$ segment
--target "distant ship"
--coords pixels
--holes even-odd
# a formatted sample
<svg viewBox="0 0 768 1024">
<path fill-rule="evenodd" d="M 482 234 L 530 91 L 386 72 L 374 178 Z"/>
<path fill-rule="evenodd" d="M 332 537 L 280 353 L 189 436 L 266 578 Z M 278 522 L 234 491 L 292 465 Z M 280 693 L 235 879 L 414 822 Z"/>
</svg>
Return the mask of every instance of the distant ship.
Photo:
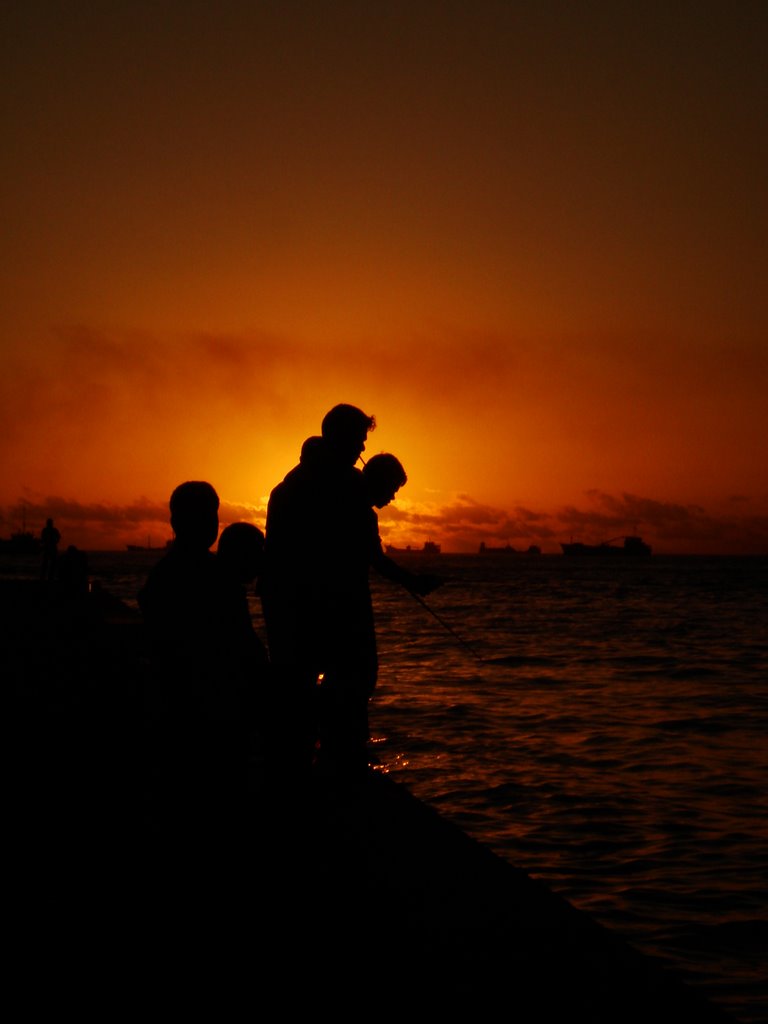
<svg viewBox="0 0 768 1024">
<path fill-rule="evenodd" d="M 164 546 L 159 548 L 152 546 L 149 537 L 146 545 L 126 544 L 126 550 L 135 552 L 158 551 L 169 549 L 173 542 L 172 540 L 168 540 Z"/>
<path fill-rule="evenodd" d="M 426 541 L 422 548 L 414 548 L 409 545 L 404 548 L 399 548 L 392 545 L 386 545 L 386 551 L 389 554 L 441 554 L 441 545 L 432 541 Z"/>
<path fill-rule="evenodd" d="M 4 553 L 24 555 L 31 555 L 39 553 L 41 549 L 41 541 L 30 532 L 23 530 L 12 534 L 10 538 L 0 538 L 0 550 Z"/>
<path fill-rule="evenodd" d="M 652 552 L 652 548 L 638 536 L 627 536 L 614 538 L 596 545 L 590 545 L 579 542 L 561 543 L 562 550 L 564 555 L 579 556 L 649 556 Z M 620 545 L 614 544 L 619 540 L 624 542 Z"/>
<path fill-rule="evenodd" d="M 541 548 L 536 545 L 531 545 L 523 552 L 519 551 L 508 543 L 503 546 L 494 546 L 486 545 L 485 542 L 481 542 L 478 551 L 481 554 L 509 553 L 518 554 L 541 554 Z"/>
<path fill-rule="evenodd" d="M 42 543 L 40 538 L 27 529 L 26 505 L 22 502 L 21 509 L 21 529 L 11 534 L 10 538 L 0 538 L 0 551 L 7 554 L 30 555 L 38 554 L 42 548 Z"/>
</svg>

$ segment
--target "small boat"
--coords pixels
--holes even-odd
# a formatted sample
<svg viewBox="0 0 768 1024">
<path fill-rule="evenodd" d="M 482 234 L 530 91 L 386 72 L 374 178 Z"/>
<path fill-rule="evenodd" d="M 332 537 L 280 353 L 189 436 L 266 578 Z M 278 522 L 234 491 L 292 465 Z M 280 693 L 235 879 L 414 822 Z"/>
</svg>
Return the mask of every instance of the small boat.
<svg viewBox="0 0 768 1024">
<path fill-rule="evenodd" d="M 617 537 L 595 545 L 585 544 L 580 542 L 560 543 L 564 555 L 575 556 L 648 556 L 652 553 L 651 547 L 638 536 Z M 616 540 L 622 540 L 622 545 L 615 544 Z"/>
</svg>

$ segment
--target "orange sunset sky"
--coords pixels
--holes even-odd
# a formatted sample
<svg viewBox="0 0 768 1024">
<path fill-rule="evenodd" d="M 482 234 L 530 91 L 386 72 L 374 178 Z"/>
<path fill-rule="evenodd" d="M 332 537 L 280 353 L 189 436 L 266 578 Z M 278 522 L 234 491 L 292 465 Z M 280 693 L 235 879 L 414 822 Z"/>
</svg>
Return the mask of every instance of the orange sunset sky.
<svg viewBox="0 0 768 1024">
<path fill-rule="evenodd" d="M 381 520 L 382 538 L 397 544 L 439 541 L 445 551 L 476 551 L 481 541 L 559 552 L 562 540 L 596 541 L 638 531 L 659 553 L 768 553 L 768 220 L 768 5 L 764 1 L 520 2 L 273 0 L 262 2 L 12 0 L 2 6 L 2 233 L 0 537 L 54 516 L 64 543 L 102 550 L 169 538 L 167 501 L 173 486 L 186 479 L 210 479 L 222 497 L 222 523 L 247 518 L 263 526 L 268 492 L 297 461 L 302 441 L 336 402 L 352 402 L 378 419 L 366 452 L 394 451 L 410 478 Z"/>
</svg>

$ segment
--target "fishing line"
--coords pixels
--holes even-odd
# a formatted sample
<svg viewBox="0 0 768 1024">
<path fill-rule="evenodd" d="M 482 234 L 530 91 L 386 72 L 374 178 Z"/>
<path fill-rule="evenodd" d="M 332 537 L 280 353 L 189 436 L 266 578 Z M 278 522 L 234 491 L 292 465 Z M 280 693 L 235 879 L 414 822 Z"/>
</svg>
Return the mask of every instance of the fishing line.
<svg viewBox="0 0 768 1024">
<path fill-rule="evenodd" d="M 480 662 L 485 662 L 484 658 L 439 615 L 424 601 L 422 597 L 411 590 L 408 591 L 421 606 L 428 612 L 465 648 Z"/>
</svg>

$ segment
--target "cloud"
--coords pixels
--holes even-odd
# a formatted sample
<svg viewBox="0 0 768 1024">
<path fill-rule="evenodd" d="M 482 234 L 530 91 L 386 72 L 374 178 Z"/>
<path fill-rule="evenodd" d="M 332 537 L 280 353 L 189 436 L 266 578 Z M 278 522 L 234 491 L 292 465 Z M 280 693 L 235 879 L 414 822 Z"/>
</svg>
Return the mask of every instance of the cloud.
<svg viewBox="0 0 768 1024">
<path fill-rule="evenodd" d="M 17 505 L 0 509 L 0 521 L 7 523 L 17 521 L 22 512 L 29 523 L 44 521 L 48 516 L 72 524 L 86 525 L 97 524 L 101 526 L 132 526 L 140 523 L 168 521 L 168 505 L 161 505 L 143 497 L 128 505 L 114 505 L 106 503 L 83 504 L 77 501 L 53 495 L 53 496 L 21 499 Z"/>
<path fill-rule="evenodd" d="M 4 533 L 10 533 L 21 528 L 22 521 L 33 533 L 38 533 L 48 517 L 53 518 L 61 532 L 65 545 L 73 544 L 84 549 L 100 549 L 117 548 L 134 539 L 144 543 L 148 535 L 154 535 L 156 544 L 170 536 L 167 504 L 163 505 L 142 497 L 127 505 L 118 505 L 106 503 L 85 503 L 55 495 L 47 496 L 28 496 L 12 506 L 0 507 L 0 523 Z"/>
<path fill-rule="evenodd" d="M 639 532 L 658 554 L 768 554 L 768 514 L 713 514 L 698 505 L 683 505 L 627 493 L 614 495 L 597 489 L 585 492 L 583 505 L 566 505 L 551 511 L 518 505 L 508 509 L 480 502 L 463 493 L 443 503 L 397 501 L 378 512 L 382 541 L 399 546 L 420 546 L 426 540 L 438 540 L 446 552 L 476 552 L 482 543 L 493 546 L 510 545 L 521 551 L 534 544 L 551 553 L 560 553 L 560 542 L 571 539 L 600 542 Z M 54 518 L 67 542 L 94 549 L 117 548 L 128 542 L 144 543 L 149 535 L 158 547 L 171 536 L 167 501 L 157 502 L 144 497 L 123 505 L 102 502 L 84 503 L 57 495 L 43 496 L 28 493 L 12 505 L 0 507 L 0 528 L 5 535 L 20 529 L 23 522 L 36 533 L 49 516 Z M 247 521 L 265 529 L 266 504 L 232 501 L 222 495 L 219 518 L 222 527 L 234 521 Z"/>
<path fill-rule="evenodd" d="M 555 535 L 551 515 L 519 506 L 508 510 L 479 502 L 465 494 L 457 496 L 448 504 L 418 505 L 405 503 L 392 505 L 381 511 L 379 517 L 382 533 L 387 532 L 387 542 L 402 546 L 407 544 L 418 546 L 426 539 L 441 539 L 444 549 L 452 551 L 476 551 L 481 542 L 526 547 L 530 544 L 553 540 Z"/>
<path fill-rule="evenodd" d="M 689 549 L 698 545 L 706 549 L 713 549 L 720 545 L 726 550 L 768 550 L 768 515 L 712 515 L 700 506 L 665 502 L 630 494 L 612 495 L 592 489 L 586 496 L 597 508 L 577 509 L 569 506 L 560 513 L 561 522 L 573 530 L 578 527 L 591 532 L 592 538 L 607 539 L 605 534 L 615 531 L 619 533 L 636 532 L 652 535 L 669 550 L 682 547 Z"/>
<path fill-rule="evenodd" d="M 379 516 L 382 535 L 398 546 L 420 546 L 424 540 L 441 538 L 445 551 L 473 552 L 477 550 L 481 542 L 495 546 L 511 545 L 521 550 L 534 543 L 551 552 L 560 552 L 560 540 L 578 539 L 587 542 L 601 542 L 638 532 L 660 553 L 763 554 L 768 552 L 768 515 L 712 515 L 699 505 L 683 505 L 630 494 L 613 495 L 599 490 L 586 491 L 584 506 L 568 505 L 549 511 L 518 506 L 506 509 L 478 502 L 464 494 L 443 505 L 393 505 L 382 511 Z"/>
<path fill-rule="evenodd" d="M 159 538 L 167 539 L 171 537 L 168 502 L 156 502 L 144 497 L 127 504 L 114 504 L 101 502 L 87 503 L 55 495 L 43 496 L 29 494 L 11 506 L 0 506 L 0 528 L 3 534 L 10 534 L 24 527 L 38 534 L 47 517 L 53 518 L 67 542 L 86 548 L 119 548 L 125 543 L 133 541 L 144 543 L 148 535 L 154 536 L 154 543 L 161 547 Z M 264 529 L 266 513 L 264 506 L 232 502 L 222 499 L 219 512 L 221 527 L 237 521 L 252 522 Z"/>
<path fill-rule="evenodd" d="M 487 390 L 488 374 L 510 373 L 517 360 L 510 353 L 509 339 L 479 337 L 470 333 L 445 332 L 437 328 L 427 334 L 381 343 L 357 336 L 318 343 L 316 339 L 258 331 L 165 333 L 125 329 L 108 329 L 75 323 L 56 326 L 36 347 L 17 351 L 3 390 L 11 401 L 22 383 L 26 401 L 32 400 L 41 411 L 81 414 L 88 406 L 102 408 L 127 395 L 143 409 L 172 400 L 173 394 L 225 395 L 229 402 L 252 409 L 259 400 L 286 402 L 295 394 L 297 402 L 304 402 L 304 385 L 338 381 L 341 366 L 344 382 L 374 383 L 378 391 L 400 390 L 411 381 L 430 380 L 440 396 L 465 394 L 468 389 Z M 435 345 L 446 350 L 440 360 L 434 360 Z"/>
</svg>

